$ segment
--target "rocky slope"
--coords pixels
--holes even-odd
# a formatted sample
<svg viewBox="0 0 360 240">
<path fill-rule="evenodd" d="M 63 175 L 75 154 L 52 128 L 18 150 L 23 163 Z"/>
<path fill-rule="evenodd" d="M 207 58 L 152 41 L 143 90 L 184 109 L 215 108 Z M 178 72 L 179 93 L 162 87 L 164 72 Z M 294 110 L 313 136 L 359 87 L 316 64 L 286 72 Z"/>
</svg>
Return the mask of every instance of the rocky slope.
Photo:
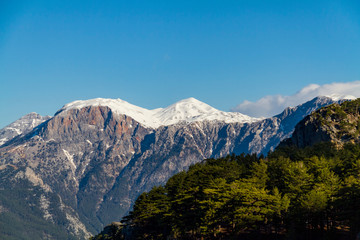
<svg viewBox="0 0 360 240">
<path fill-rule="evenodd" d="M 65 105 L 55 116 L 39 125 L 27 134 L 22 134 L 0 147 L 0 185 L 9 186 L 16 191 L 23 191 L 27 194 L 33 191 L 31 187 L 23 188 L 24 182 L 37 188 L 35 203 L 24 200 L 23 206 L 37 205 L 39 218 L 46 219 L 58 227 L 58 231 L 65 231 L 71 236 L 86 238 L 89 234 L 97 232 L 105 225 L 118 219 L 128 211 L 138 195 L 156 185 L 163 184 L 172 175 L 187 168 L 192 164 L 207 158 L 221 157 L 233 153 L 265 153 L 277 146 L 282 139 L 289 137 L 298 121 L 315 109 L 333 103 L 332 98 L 320 97 L 296 107 L 287 109 L 282 113 L 272 118 L 260 120 L 237 114 L 228 114 L 209 107 L 192 99 L 180 102 L 164 109 L 151 110 L 157 118 L 149 118 L 148 112 L 128 104 L 112 106 L 101 101 L 89 104 L 85 101 Z M 0 191 L 0 209 L 7 209 L 7 214 L 15 214 L 5 193 Z M 166 124 L 151 127 L 143 122 L 158 124 L 161 119 L 166 119 Z M 47 238 L 60 239 L 55 235 L 47 234 Z M 130 109 L 132 112 L 126 116 L 123 109 Z M 4 214 L 0 213 L 0 220 L 4 219 Z M 177 124 L 172 124 L 175 118 Z M 220 116 L 220 120 L 213 119 Z"/>
<path fill-rule="evenodd" d="M 340 104 L 334 104 L 318 110 L 314 112 L 305 118 L 296 125 L 295 130 L 292 136 L 284 142 L 284 145 L 294 145 L 302 148 L 307 146 L 311 146 L 320 142 L 332 142 L 338 147 L 339 147 L 348 142 L 355 143 L 360 142 L 360 99 L 351 101 L 347 101 Z"/>
</svg>

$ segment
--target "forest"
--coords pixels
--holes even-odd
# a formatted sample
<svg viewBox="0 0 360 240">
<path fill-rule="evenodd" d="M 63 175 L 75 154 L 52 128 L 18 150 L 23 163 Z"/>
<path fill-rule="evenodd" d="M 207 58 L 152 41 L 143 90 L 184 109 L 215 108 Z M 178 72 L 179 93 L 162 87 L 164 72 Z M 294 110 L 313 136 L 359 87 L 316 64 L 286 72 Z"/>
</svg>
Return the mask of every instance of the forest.
<svg viewBox="0 0 360 240">
<path fill-rule="evenodd" d="M 132 211 L 117 224 L 113 224 L 105 228 L 103 232 L 92 238 L 93 240 L 106 239 L 291 239 L 355 239 L 360 229 L 360 144 L 347 143 L 340 149 L 330 143 L 320 143 L 313 146 L 300 149 L 293 146 L 283 146 L 269 153 L 267 157 L 243 154 L 238 156 L 232 155 L 217 159 L 207 159 L 170 178 L 164 186 L 153 187 L 151 191 L 143 193 L 137 198 Z"/>
</svg>

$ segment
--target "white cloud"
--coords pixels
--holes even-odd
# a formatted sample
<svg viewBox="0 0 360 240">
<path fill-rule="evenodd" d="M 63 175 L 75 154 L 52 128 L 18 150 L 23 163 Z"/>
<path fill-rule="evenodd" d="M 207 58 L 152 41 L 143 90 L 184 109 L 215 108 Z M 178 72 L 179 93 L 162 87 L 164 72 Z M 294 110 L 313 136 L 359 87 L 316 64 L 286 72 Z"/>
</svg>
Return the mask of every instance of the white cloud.
<svg viewBox="0 0 360 240">
<path fill-rule="evenodd" d="M 246 114 L 255 117 L 268 117 L 273 116 L 280 113 L 287 107 L 293 107 L 303 103 L 312 99 L 318 96 L 326 96 L 331 97 L 334 99 L 351 98 L 349 99 L 360 97 L 360 81 L 353 81 L 355 82 L 338 83 L 334 83 L 321 85 L 315 84 L 311 84 L 305 87 L 293 95 L 288 96 L 284 95 L 272 95 L 266 96 L 260 99 L 255 102 L 248 101 L 246 100 L 230 110 Z"/>
</svg>

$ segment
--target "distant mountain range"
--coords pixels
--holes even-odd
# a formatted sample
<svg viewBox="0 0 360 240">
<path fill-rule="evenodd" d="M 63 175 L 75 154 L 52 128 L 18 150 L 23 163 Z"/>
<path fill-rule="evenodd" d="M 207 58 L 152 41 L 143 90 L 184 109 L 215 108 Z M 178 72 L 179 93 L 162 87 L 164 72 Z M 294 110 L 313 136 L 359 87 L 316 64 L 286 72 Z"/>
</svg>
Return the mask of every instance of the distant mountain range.
<svg viewBox="0 0 360 240">
<path fill-rule="evenodd" d="M 249 153 L 264 154 L 272 150 L 284 139 L 290 137 L 296 124 L 313 111 L 327 105 L 345 100 L 334 100 L 328 97 L 319 97 L 296 107 L 285 109 L 281 114 L 265 119 L 254 118 L 238 113 L 220 111 L 193 98 L 183 100 L 165 108 L 147 110 L 118 99 L 96 99 L 84 101 L 77 101 L 67 104 L 56 113 L 54 117 L 42 117 L 33 113 L 25 116 L 0 131 L 0 137 L 3 144 L 0 148 L 0 191 L 0 237 L 9 238 L 20 225 L 17 235 L 30 228 L 34 232 L 31 239 L 49 239 L 86 238 L 100 230 L 104 225 L 116 220 L 128 212 L 134 201 L 141 192 L 150 190 L 153 186 L 165 183 L 169 177 L 206 158 L 215 158 L 233 154 Z M 28 220 L 24 219 L 24 213 L 28 214 Z"/>
</svg>

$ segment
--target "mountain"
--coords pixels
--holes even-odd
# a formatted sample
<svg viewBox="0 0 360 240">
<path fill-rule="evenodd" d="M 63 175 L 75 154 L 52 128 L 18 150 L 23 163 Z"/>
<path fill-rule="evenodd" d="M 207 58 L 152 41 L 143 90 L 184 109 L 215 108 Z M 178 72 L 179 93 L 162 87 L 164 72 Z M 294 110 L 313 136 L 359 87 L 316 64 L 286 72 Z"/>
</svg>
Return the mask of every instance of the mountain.
<svg viewBox="0 0 360 240">
<path fill-rule="evenodd" d="M 137 198 L 131 212 L 119 222 L 114 222 L 93 238 L 94 240 L 117 239 L 259 239 L 356 239 L 359 234 L 360 204 L 360 155 L 359 112 L 360 100 L 330 105 L 319 110 L 307 117 L 297 125 L 294 135 L 305 136 L 302 146 L 278 147 L 266 157 L 253 155 L 229 155 L 223 158 L 207 159 L 189 167 L 189 169 L 174 175 L 162 186 L 155 186 L 150 191 L 144 192 Z M 325 138 L 317 137 L 326 134 Z"/>
<path fill-rule="evenodd" d="M 84 101 L 76 101 L 65 105 L 50 119 L 33 128 L 30 132 L 20 135 L 0 147 L 0 181 L 5 190 L 0 192 L 0 210 L 0 224 L 12 221 L 12 226 L 23 224 L 20 213 L 12 205 L 8 190 L 23 196 L 37 195 L 33 198 L 19 198 L 17 203 L 23 211 L 35 217 L 39 224 L 32 228 L 41 237 L 45 230 L 40 227 L 44 220 L 54 228 L 54 233 L 46 233 L 47 238 L 60 239 L 57 232 L 64 232 L 70 236 L 85 238 L 98 231 L 105 225 L 116 220 L 128 212 L 134 201 L 141 192 L 150 190 L 153 186 L 163 184 L 173 175 L 204 159 L 221 157 L 230 154 L 252 153 L 265 154 L 276 147 L 281 140 L 290 136 L 295 125 L 304 117 L 312 111 L 335 102 L 331 98 L 319 97 L 294 108 L 286 108 L 283 113 L 268 119 L 255 119 L 239 113 L 229 113 L 220 111 L 193 98 L 183 100 L 165 108 L 147 110 L 118 99 L 96 99 Z M 11 234 L 11 229 L 0 229 L 0 234 Z"/>
<path fill-rule="evenodd" d="M 35 127 L 41 123 L 51 118 L 50 116 L 42 116 L 36 113 L 32 112 L 24 116 L 12 123 L 0 130 L 0 146 L 2 145 L 6 142 L 21 134 L 25 134 L 31 131 Z"/>
<path fill-rule="evenodd" d="M 249 122 L 254 122 L 260 120 L 257 118 L 252 118 L 243 114 L 235 112 L 226 112 L 220 111 L 194 98 L 185 99 L 178 102 L 165 108 L 160 108 L 152 110 L 145 109 L 131 104 L 120 99 L 106 99 L 98 98 L 96 99 L 75 101 L 66 105 L 58 111 L 55 115 L 65 112 L 72 109 L 80 109 L 85 107 L 96 106 L 109 107 L 113 113 L 127 115 L 144 126 L 150 128 L 157 128 L 161 126 L 166 126 L 181 123 L 188 123 L 208 120 L 209 121 L 214 120 L 219 121 L 223 121 L 227 123 L 231 123 L 236 122 L 240 123 Z"/>
<path fill-rule="evenodd" d="M 296 125 L 293 135 L 282 144 L 285 145 L 294 145 L 301 148 L 314 145 L 320 142 L 331 142 L 338 147 L 342 147 L 346 143 L 360 143 L 360 98 L 352 101 L 347 101 L 340 104 L 333 104 L 316 111 L 306 117 Z"/>
</svg>

